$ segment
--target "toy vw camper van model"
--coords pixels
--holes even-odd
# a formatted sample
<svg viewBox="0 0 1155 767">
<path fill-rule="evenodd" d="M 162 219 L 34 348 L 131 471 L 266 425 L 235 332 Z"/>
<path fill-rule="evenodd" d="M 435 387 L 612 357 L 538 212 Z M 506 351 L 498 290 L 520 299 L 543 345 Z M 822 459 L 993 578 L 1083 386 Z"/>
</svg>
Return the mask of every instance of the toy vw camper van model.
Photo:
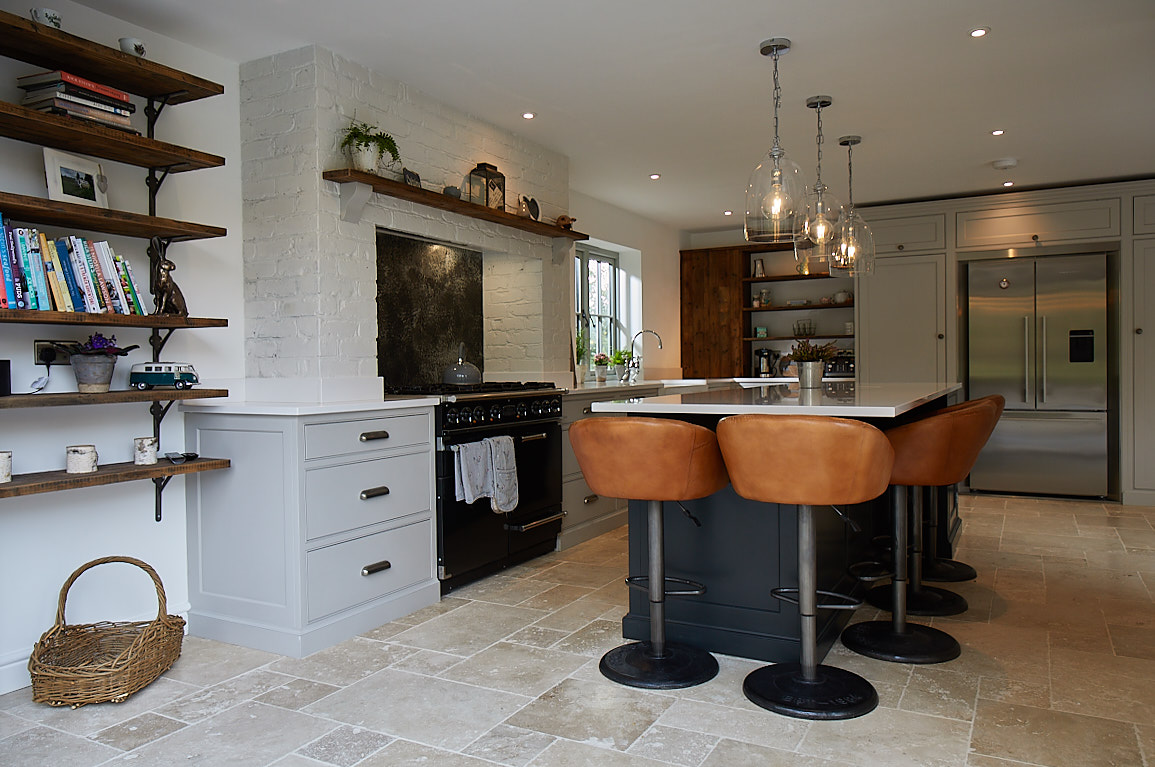
<svg viewBox="0 0 1155 767">
<path fill-rule="evenodd" d="M 193 366 L 187 363 L 159 362 L 133 363 L 130 374 L 129 385 L 139 390 L 147 390 L 156 387 L 173 387 L 182 390 L 199 383 L 199 378 Z"/>
</svg>

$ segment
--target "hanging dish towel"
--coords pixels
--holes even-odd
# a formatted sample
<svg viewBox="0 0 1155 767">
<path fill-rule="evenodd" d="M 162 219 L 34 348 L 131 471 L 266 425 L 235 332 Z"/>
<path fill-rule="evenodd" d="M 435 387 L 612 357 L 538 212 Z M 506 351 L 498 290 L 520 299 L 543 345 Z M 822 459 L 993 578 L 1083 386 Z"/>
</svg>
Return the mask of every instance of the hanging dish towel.
<svg viewBox="0 0 1155 767">
<path fill-rule="evenodd" d="M 454 454 L 455 496 L 457 500 L 472 504 L 480 497 L 492 497 L 494 484 L 492 471 L 493 465 L 490 446 L 486 440 L 450 446 Z"/>
<path fill-rule="evenodd" d="M 493 491 L 491 497 L 491 507 L 493 511 L 500 513 L 513 511 L 518 505 L 519 501 L 515 447 L 513 438 L 507 435 L 485 438 L 484 442 L 489 443 L 492 463 Z"/>
</svg>

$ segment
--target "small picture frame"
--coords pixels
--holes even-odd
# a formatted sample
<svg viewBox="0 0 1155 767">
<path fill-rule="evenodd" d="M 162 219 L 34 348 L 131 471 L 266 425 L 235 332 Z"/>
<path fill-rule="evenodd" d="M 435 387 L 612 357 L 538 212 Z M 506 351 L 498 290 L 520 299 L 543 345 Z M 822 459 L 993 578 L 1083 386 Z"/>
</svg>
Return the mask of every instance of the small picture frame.
<svg viewBox="0 0 1155 767">
<path fill-rule="evenodd" d="M 405 184 L 421 188 L 421 181 L 419 176 L 417 173 L 406 168 L 403 168 L 403 178 Z"/>
<path fill-rule="evenodd" d="M 103 174 L 101 166 L 92 158 L 75 155 L 44 147 L 44 161 L 49 200 L 60 201 L 104 208 L 108 208 L 107 193 L 107 179 Z"/>
<path fill-rule="evenodd" d="M 753 277 L 757 278 L 765 276 L 765 272 L 763 259 L 759 258 L 754 260 Z"/>
</svg>

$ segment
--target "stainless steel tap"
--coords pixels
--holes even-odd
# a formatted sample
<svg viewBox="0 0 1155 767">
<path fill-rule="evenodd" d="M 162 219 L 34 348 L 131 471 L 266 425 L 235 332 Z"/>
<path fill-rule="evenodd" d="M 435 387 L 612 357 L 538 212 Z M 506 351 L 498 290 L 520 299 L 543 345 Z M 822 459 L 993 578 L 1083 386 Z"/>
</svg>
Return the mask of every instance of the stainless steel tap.
<svg viewBox="0 0 1155 767">
<path fill-rule="evenodd" d="M 627 367 L 627 374 L 630 382 L 635 381 L 641 370 L 641 354 L 632 356 Z M 648 333 L 654 335 L 657 340 L 658 345 L 658 349 L 662 349 L 662 340 L 659 334 L 655 331 L 648 329 L 643 329 L 635 334 L 631 340 L 629 349 L 632 353 L 635 345 L 639 336 Z"/>
</svg>

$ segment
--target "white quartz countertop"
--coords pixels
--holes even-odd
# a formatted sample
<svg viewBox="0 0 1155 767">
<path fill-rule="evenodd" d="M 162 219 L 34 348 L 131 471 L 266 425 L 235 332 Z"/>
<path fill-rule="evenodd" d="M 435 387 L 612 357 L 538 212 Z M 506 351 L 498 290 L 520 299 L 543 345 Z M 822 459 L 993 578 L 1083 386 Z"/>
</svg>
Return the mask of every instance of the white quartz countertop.
<svg viewBox="0 0 1155 767">
<path fill-rule="evenodd" d="M 654 414 L 673 414 L 729 415 L 751 413 L 793 414 L 835 416 L 858 418 L 893 418 L 937 398 L 961 390 L 961 384 L 912 383 L 894 384 L 860 384 L 844 381 L 824 384 L 821 389 L 801 390 L 795 385 L 781 384 L 605 401 L 592 403 L 591 408 L 594 412 L 628 413 L 637 415 Z"/>
<path fill-rule="evenodd" d="M 211 400 L 186 400 L 181 402 L 181 410 L 195 412 L 241 415 L 278 415 L 297 416 L 322 415 L 430 407 L 437 405 L 440 401 L 437 397 L 415 396 L 398 396 L 375 400 L 364 400 L 344 402 L 320 403 Z"/>
</svg>

